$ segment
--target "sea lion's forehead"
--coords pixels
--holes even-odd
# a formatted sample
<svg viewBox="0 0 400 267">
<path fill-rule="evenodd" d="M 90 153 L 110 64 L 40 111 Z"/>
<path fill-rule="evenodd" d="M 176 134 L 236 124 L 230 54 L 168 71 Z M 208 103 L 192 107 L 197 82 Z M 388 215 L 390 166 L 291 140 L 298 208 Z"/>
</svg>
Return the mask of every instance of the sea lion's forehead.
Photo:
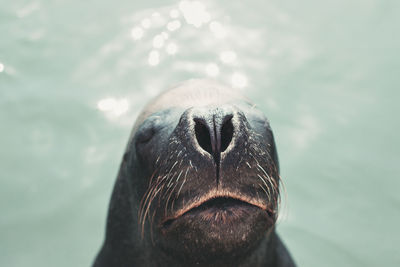
<svg viewBox="0 0 400 267">
<path fill-rule="evenodd" d="M 214 81 L 208 80 L 189 80 L 178 85 L 162 93 L 150 102 L 143 110 L 137 120 L 136 124 L 139 125 L 149 116 L 154 113 L 174 107 L 183 109 L 193 107 L 216 106 L 234 102 L 244 102 L 250 104 L 252 104 L 250 100 L 235 90 L 231 88 Z"/>
<path fill-rule="evenodd" d="M 240 100 L 250 102 L 250 101 L 235 90 L 226 86 L 220 84 L 214 81 L 206 80 L 189 80 L 166 91 L 161 94 L 146 106 L 145 110 L 152 110 L 155 112 L 172 107 L 183 107 L 181 108 L 197 107 L 222 104 L 236 100 Z"/>
</svg>

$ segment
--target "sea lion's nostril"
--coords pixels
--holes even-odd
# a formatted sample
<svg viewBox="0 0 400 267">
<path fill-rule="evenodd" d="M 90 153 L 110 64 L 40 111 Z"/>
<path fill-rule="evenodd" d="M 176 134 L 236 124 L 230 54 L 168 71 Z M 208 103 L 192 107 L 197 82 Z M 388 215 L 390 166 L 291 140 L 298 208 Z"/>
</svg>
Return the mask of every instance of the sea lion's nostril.
<svg viewBox="0 0 400 267">
<path fill-rule="evenodd" d="M 221 129 L 221 152 L 224 152 L 227 148 L 232 140 L 234 128 L 233 129 L 232 118 L 234 116 L 230 115 L 225 118 L 225 119 Z"/>
<path fill-rule="evenodd" d="M 194 119 L 195 123 L 195 135 L 198 143 L 202 149 L 206 151 L 210 154 L 212 155 L 213 154 L 212 147 L 211 138 L 209 130 L 205 122 L 199 119 Z"/>
<path fill-rule="evenodd" d="M 220 165 L 221 153 L 225 151 L 231 142 L 233 137 L 234 131 L 234 127 L 232 123 L 233 114 L 225 115 L 216 113 L 212 113 L 208 116 L 204 117 L 194 117 L 193 119 L 195 123 L 194 129 L 195 131 L 195 138 L 197 142 L 201 149 L 209 153 L 213 158 L 216 165 L 216 180 L 218 186 L 219 180 L 219 171 Z"/>
<path fill-rule="evenodd" d="M 234 129 L 232 122 L 233 115 L 230 114 L 223 117 L 222 118 L 214 115 L 208 119 L 200 118 L 194 118 L 195 126 L 195 137 L 200 147 L 214 157 L 217 164 L 219 164 L 220 154 L 225 151 L 231 142 L 233 137 Z"/>
</svg>

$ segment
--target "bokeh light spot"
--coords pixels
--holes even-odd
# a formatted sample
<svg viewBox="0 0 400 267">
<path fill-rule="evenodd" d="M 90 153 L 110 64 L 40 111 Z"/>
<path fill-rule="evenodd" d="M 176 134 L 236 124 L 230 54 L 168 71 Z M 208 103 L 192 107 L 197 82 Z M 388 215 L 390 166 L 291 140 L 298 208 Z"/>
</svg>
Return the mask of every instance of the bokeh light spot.
<svg viewBox="0 0 400 267">
<path fill-rule="evenodd" d="M 231 64 L 235 61 L 237 57 L 235 52 L 231 51 L 222 51 L 220 55 L 220 59 L 223 63 L 227 64 Z"/>
<path fill-rule="evenodd" d="M 144 33 L 143 29 L 140 27 L 134 27 L 131 31 L 131 35 L 134 40 L 138 40 L 142 38 Z"/>
<path fill-rule="evenodd" d="M 181 1 L 179 5 L 179 8 L 183 15 L 187 23 L 194 26 L 198 28 L 202 26 L 204 24 L 209 22 L 211 18 L 211 16 L 207 11 L 203 3 L 202 3 L 198 1 Z"/>
<path fill-rule="evenodd" d="M 110 116 L 118 117 L 122 115 L 128 111 L 129 107 L 129 103 L 127 99 L 125 98 L 120 99 L 110 98 L 105 98 L 97 102 L 97 108 L 101 111 L 105 113 Z"/>
<path fill-rule="evenodd" d="M 151 27 L 151 20 L 148 18 L 146 18 L 141 21 L 141 26 L 145 29 L 147 29 Z"/>
<path fill-rule="evenodd" d="M 212 33 L 218 38 L 222 38 L 226 37 L 227 33 L 226 29 L 225 28 L 220 22 L 216 21 L 213 21 L 209 24 L 209 28 Z"/>
<path fill-rule="evenodd" d="M 175 43 L 171 43 L 167 45 L 166 50 L 167 54 L 172 55 L 176 54 L 178 49 L 177 45 Z"/>
<path fill-rule="evenodd" d="M 155 66 L 159 64 L 160 62 L 160 55 L 158 51 L 154 50 L 149 53 L 148 62 L 150 66 Z"/>
<path fill-rule="evenodd" d="M 242 73 L 236 72 L 232 75 L 231 80 L 232 86 L 236 88 L 243 88 L 247 86 L 248 82 L 247 77 Z"/>
<path fill-rule="evenodd" d="M 210 63 L 206 65 L 205 71 L 207 75 L 211 77 L 215 77 L 219 75 L 220 71 L 218 66 L 216 66 L 218 65 L 214 63 Z"/>
<path fill-rule="evenodd" d="M 172 32 L 173 31 L 174 31 L 180 28 L 181 26 L 181 22 L 179 20 L 175 20 L 170 22 L 167 24 L 167 29 Z"/>
</svg>

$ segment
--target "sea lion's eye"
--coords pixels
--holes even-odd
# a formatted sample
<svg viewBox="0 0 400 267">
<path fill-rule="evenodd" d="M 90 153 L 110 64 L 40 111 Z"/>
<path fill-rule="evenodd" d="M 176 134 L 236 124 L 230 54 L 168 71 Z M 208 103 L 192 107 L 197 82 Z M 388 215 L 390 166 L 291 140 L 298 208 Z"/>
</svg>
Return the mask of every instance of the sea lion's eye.
<svg viewBox="0 0 400 267">
<path fill-rule="evenodd" d="M 161 129 L 165 127 L 165 123 L 162 120 L 159 115 L 153 115 L 145 120 L 137 131 L 136 136 L 136 144 L 145 144 L 152 140 L 154 135 L 155 135 L 160 132 Z"/>
<path fill-rule="evenodd" d="M 154 135 L 155 132 L 154 127 L 153 128 L 151 124 L 150 127 L 145 127 L 145 128 L 140 130 L 137 134 L 137 136 L 136 143 L 141 144 L 142 144 L 146 143 L 150 141 Z"/>
<path fill-rule="evenodd" d="M 157 118 L 149 118 L 148 120 L 143 123 L 143 124 L 137 132 L 136 137 L 136 143 L 139 144 L 144 144 L 149 142 L 152 138 L 156 132 Z"/>
</svg>

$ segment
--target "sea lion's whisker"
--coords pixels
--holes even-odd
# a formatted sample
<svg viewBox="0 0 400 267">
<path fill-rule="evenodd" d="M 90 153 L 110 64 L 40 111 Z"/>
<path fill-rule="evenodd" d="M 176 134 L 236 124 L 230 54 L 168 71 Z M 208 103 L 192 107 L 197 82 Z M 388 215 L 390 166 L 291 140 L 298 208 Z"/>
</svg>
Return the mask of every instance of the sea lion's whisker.
<svg viewBox="0 0 400 267">
<path fill-rule="evenodd" d="M 139 210 L 139 214 L 143 206 L 147 193 L 147 192 L 143 195 L 143 196 L 140 202 L 139 207 L 140 207 Z M 156 169 L 151 176 L 149 180 L 149 184 L 150 186 L 153 180 L 153 176 L 154 177 L 157 171 L 157 169 Z M 148 191 L 150 189 L 146 190 Z"/>
<path fill-rule="evenodd" d="M 139 221 L 141 223 L 142 227 L 142 237 L 143 239 L 144 230 L 144 226 L 146 219 L 147 216 L 151 206 L 151 204 L 158 193 L 162 190 L 163 186 L 161 187 L 159 186 L 162 182 L 163 179 L 157 179 L 157 183 L 149 187 L 148 193 L 146 194 L 147 196 L 140 214 Z"/>
<path fill-rule="evenodd" d="M 175 162 L 170 169 L 167 175 L 168 178 L 171 172 L 178 162 L 179 161 L 175 161 Z"/>
<path fill-rule="evenodd" d="M 175 182 L 178 183 L 181 175 L 182 175 L 183 171 L 182 169 L 177 177 Z"/>
<path fill-rule="evenodd" d="M 172 202 L 171 207 L 171 212 L 173 212 L 174 208 L 175 201 L 178 197 L 183 184 L 184 183 L 180 183 L 182 184 L 178 192 Z M 179 178 L 181 175 L 183 171 L 183 169 L 176 180 L 176 183 L 174 187 L 171 192 L 171 195 L 174 190 L 175 192 L 175 189 L 178 184 Z M 186 179 L 186 174 L 187 176 L 188 167 L 185 174 L 185 178 L 183 179 Z M 168 204 L 168 202 L 166 206 L 167 208 Z M 169 199 L 171 196 L 170 194 Z"/>
<path fill-rule="evenodd" d="M 274 185 L 272 181 L 274 180 L 267 174 L 264 175 L 266 176 L 264 176 L 271 186 L 271 187 L 275 194 L 276 192 L 277 194 L 277 189 Z"/>
<path fill-rule="evenodd" d="M 271 198 L 271 193 L 269 187 L 263 177 L 259 174 L 257 174 L 257 175 L 261 181 L 262 181 L 265 186 L 265 187 L 268 191 L 268 199 L 270 202 Z"/>
<path fill-rule="evenodd" d="M 266 172 L 262 166 L 257 162 L 257 166 L 264 174 L 264 175 L 268 176 L 267 172 Z"/>
<path fill-rule="evenodd" d="M 148 202 L 141 222 L 142 222 L 142 236 L 144 233 L 144 226 L 146 219 L 148 216 L 151 205 L 151 204 L 158 193 L 162 188 L 163 187 L 159 187 L 157 190 L 153 190 L 151 196 L 151 197 Z M 143 236 L 142 237 L 143 239 Z"/>
<path fill-rule="evenodd" d="M 180 177 L 183 172 L 183 170 L 181 170 L 180 174 L 179 174 L 177 179 L 176 180 L 174 187 L 171 189 L 165 205 L 165 214 L 167 214 L 168 204 L 169 206 L 169 201 L 175 189 L 178 184 L 179 177 Z"/>
<path fill-rule="evenodd" d="M 153 230 L 153 227 L 154 219 L 156 212 L 156 210 L 154 210 L 150 221 L 150 231 L 151 241 L 154 246 L 155 242 L 154 244 Z"/>
<path fill-rule="evenodd" d="M 265 193 L 268 198 L 269 198 L 269 194 L 262 184 L 259 184 L 259 186 Z"/>
<path fill-rule="evenodd" d="M 274 179 L 272 179 L 261 165 L 257 163 L 257 167 L 262 171 L 267 178 L 267 179 L 270 183 L 272 187 L 273 189 L 274 187 L 274 190 L 278 191 L 277 188 L 278 190 L 276 183 Z M 273 183 L 275 184 L 272 184 Z"/>
<path fill-rule="evenodd" d="M 143 203 L 140 207 L 139 212 L 139 220 L 143 220 L 144 219 L 143 215 L 144 216 L 145 207 L 147 207 L 149 198 L 151 197 L 153 190 L 155 190 L 155 188 L 154 187 L 150 187 L 148 191 L 144 196 L 146 196 L 146 197 Z"/>
<path fill-rule="evenodd" d="M 173 175 L 172 174 L 169 178 L 168 177 L 169 181 L 167 185 L 167 188 L 170 188 L 172 183 L 174 179 L 173 179 L 176 174 L 176 172 L 174 172 Z"/>
<path fill-rule="evenodd" d="M 189 166 L 186 170 L 183 182 L 182 182 L 177 194 L 176 198 L 179 196 L 183 186 L 185 184 L 187 175 L 189 168 Z"/>
</svg>

